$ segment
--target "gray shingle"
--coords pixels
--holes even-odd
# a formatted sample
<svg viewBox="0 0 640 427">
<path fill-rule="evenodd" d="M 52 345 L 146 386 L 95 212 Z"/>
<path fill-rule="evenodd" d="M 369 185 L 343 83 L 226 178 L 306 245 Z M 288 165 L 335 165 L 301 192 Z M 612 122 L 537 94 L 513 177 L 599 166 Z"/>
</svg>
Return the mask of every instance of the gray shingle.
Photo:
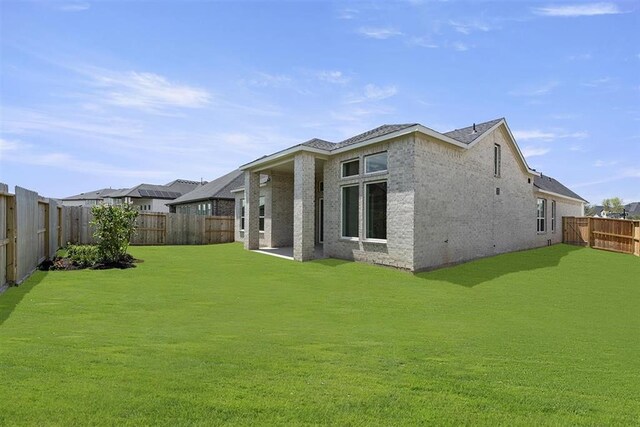
<svg viewBox="0 0 640 427">
<path fill-rule="evenodd" d="M 364 141 L 389 134 L 398 131 L 417 125 L 417 123 L 412 123 L 408 124 L 398 124 L 384 125 L 355 136 L 333 145 L 333 150 L 356 144 Z"/>
<path fill-rule="evenodd" d="M 475 125 L 475 131 L 474 133 L 473 125 L 465 128 L 458 129 L 444 133 L 444 135 L 449 136 L 449 137 L 465 144 L 469 144 L 502 120 L 502 117 L 497 119 L 481 123 Z"/>
<path fill-rule="evenodd" d="M 217 198 L 222 199 L 233 199 L 234 197 L 230 191 L 236 187 L 242 185 L 244 177 L 243 172 L 238 169 L 220 177 L 187 193 L 166 204 L 173 205 Z"/>
<path fill-rule="evenodd" d="M 330 151 L 336 145 L 335 143 L 320 139 L 316 138 L 314 138 L 301 144 L 302 145 L 311 147 Z"/>
<path fill-rule="evenodd" d="M 539 176 L 534 176 L 534 186 L 542 190 L 543 190 L 563 195 L 569 197 L 582 200 L 586 202 L 588 201 L 586 200 L 568 188 L 558 181 L 553 178 L 543 175 Z"/>
</svg>

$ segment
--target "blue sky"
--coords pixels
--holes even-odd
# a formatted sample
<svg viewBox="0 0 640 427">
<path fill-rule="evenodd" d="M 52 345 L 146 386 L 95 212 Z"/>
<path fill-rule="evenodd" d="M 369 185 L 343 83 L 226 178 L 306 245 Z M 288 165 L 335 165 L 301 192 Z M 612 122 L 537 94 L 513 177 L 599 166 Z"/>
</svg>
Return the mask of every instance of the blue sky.
<svg viewBox="0 0 640 427">
<path fill-rule="evenodd" d="M 417 122 L 442 132 L 505 116 L 531 167 L 556 178 L 593 203 L 617 195 L 627 202 L 640 201 L 640 2 L 356 2 L 44 1 L 23 2 L 1 1 L 0 182 L 27 187 L 49 197 L 61 197 L 104 187 L 128 187 L 141 183 L 165 183 L 177 178 L 210 180 L 256 158 L 315 137 L 338 141 L 383 124 Z"/>
</svg>

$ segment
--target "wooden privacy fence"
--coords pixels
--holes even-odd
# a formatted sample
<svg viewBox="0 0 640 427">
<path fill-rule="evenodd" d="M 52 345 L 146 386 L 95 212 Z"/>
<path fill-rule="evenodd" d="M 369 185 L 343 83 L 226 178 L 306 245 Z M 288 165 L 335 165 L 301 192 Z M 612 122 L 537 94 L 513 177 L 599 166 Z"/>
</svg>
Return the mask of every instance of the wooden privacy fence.
<svg viewBox="0 0 640 427">
<path fill-rule="evenodd" d="M 587 246 L 599 249 L 636 255 L 640 257 L 640 221 L 604 218 L 582 217 L 563 217 L 563 242 L 570 244 Z"/>
<path fill-rule="evenodd" d="M 136 221 L 137 230 L 131 241 L 131 245 L 191 245 L 225 243 L 234 241 L 234 218 L 229 216 L 208 216 L 189 214 L 165 213 L 140 213 Z M 63 222 L 66 226 L 65 241 L 78 244 L 94 244 L 93 229 L 90 224 L 93 218 L 89 207 L 65 207 Z"/>
<path fill-rule="evenodd" d="M 62 228 L 60 222 L 62 209 L 55 200 L 47 199 L 40 196 L 35 192 L 16 186 L 14 194 L 10 194 L 6 184 L 0 183 L 0 288 L 13 283 L 20 283 L 30 275 L 42 261 L 53 256 L 62 243 Z"/>
</svg>

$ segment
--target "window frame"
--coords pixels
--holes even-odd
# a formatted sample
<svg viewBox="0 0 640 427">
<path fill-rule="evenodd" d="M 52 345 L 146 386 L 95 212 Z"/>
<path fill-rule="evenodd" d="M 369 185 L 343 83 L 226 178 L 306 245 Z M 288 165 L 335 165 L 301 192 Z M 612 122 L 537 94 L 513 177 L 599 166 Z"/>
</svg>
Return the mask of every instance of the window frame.
<svg viewBox="0 0 640 427">
<path fill-rule="evenodd" d="M 498 177 L 497 178 L 501 177 L 501 148 L 500 144 L 495 143 L 497 144 L 494 144 L 494 177 Z"/>
<path fill-rule="evenodd" d="M 363 174 L 366 176 L 370 176 L 372 175 L 388 173 L 388 152 L 389 151 L 386 150 L 374 153 L 373 153 L 363 156 Z M 367 159 L 368 159 L 374 156 L 380 155 L 381 154 L 385 154 L 386 156 L 386 169 L 377 171 L 369 172 L 367 172 Z"/>
<path fill-rule="evenodd" d="M 556 209 L 557 209 L 555 200 L 551 200 L 551 232 L 554 233 L 556 232 Z"/>
<path fill-rule="evenodd" d="M 240 219 L 239 227 L 239 231 L 245 232 L 245 198 L 241 198 L 240 200 L 239 207 L 239 221 Z"/>
<path fill-rule="evenodd" d="M 537 198 L 536 217 L 536 226 L 537 234 L 546 234 L 547 232 L 546 214 L 547 206 L 547 199 L 543 198 Z M 540 216 L 541 211 L 539 207 L 541 201 L 542 203 L 542 216 Z M 542 231 L 540 226 L 542 223 Z"/>
<path fill-rule="evenodd" d="M 354 183 L 340 186 L 340 240 L 359 241 L 360 239 L 360 218 L 361 215 L 360 210 L 360 183 Z M 348 188 L 353 187 L 358 189 L 357 198 L 357 221 L 356 219 L 357 231 L 356 236 L 344 236 L 344 214 L 345 196 L 344 189 Z"/>
<path fill-rule="evenodd" d="M 259 196 L 259 202 L 258 206 L 259 214 L 259 233 L 264 233 L 266 228 L 266 197 L 264 196 Z M 260 210 L 261 206 L 263 208 L 262 210 L 262 214 L 260 214 Z M 262 231 L 260 228 L 260 222 L 262 222 Z"/>
<path fill-rule="evenodd" d="M 386 184 L 387 198 L 388 196 L 388 179 L 381 179 L 379 180 L 367 181 L 363 183 L 364 189 L 364 213 L 363 217 L 364 233 L 364 237 L 363 241 L 367 242 L 378 243 L 387 243 L 388 229 L 386 233 L 387 237 L 383 239 L 377 238 L 373 238 L 368 236 L 369 213 L 368 207 L 369 201 L 369 194 L 366 188 L 370 185 L 382 183 L 384 182 Z M 385 220 L 388 226 L 388 197 L 385 209 Z M 387 228 L 385 225 L 385 229 Z"/>
<path fill-rule="evenodd" d="M 352 178 L 360 176 L 361 172 L 360 171 L 360 159 L 358 156 L 357 158 L 353 158 L 346 160 L 340 162 L 340 177 L 341 179 Z M 345 175 L 345 166 L 350 163 L 355 163 L 353 162 L 358 162 L 357 172 L 356 174 L 350 175 Z"/>
</svg>

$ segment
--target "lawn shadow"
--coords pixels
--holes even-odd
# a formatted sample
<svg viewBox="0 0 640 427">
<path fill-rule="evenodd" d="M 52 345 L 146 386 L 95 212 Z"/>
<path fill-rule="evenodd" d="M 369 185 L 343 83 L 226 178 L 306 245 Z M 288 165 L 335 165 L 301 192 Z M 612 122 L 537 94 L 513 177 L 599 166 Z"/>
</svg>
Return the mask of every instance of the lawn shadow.
<svg viewBox="0 0 640 427">
<path fill-rule="evenodd" d="M 7 288 L 0 296 L 0 327 L 6 321 L 25 296 L 34 288 L 46 277 L 47 273 L 42 273 L 36 272 L 19 286 Z"/>
<path fill-rule="evenodd" d="M 339 259 L 331 258 L 321 258 L 323 259 L 318 259 L 311 261 L 315 264 L 319 264 L 328 267 L 338 267 L 342 265 L 347 264 L 353 263 L 353 261 Z"/>
<path fill-rule="evenodd" d="M 586 250 L 582 247 L 563 244 L 553 246 L 508 253 L 475 260 L 462 264 L 422 273 L 418 273 L 414 276 L 424 279 L 443 281 L 470 288 L 507 274 L 534 270 L 542 268 L 557 266 L 562 258 L 574 251 Z"/>
</svg>

